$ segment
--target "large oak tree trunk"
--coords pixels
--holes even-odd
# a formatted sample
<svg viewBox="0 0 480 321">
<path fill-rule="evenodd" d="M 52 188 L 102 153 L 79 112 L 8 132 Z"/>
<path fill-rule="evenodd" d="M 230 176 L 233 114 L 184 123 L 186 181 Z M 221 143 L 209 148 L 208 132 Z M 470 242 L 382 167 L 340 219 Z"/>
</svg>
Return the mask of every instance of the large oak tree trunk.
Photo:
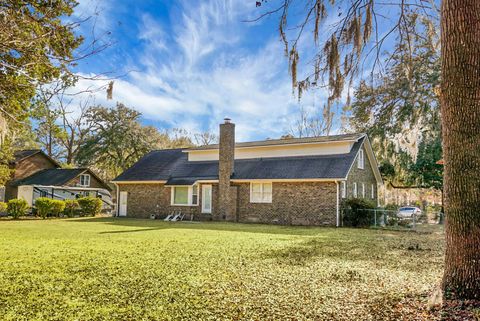
<svg viewBox="0 0 480 321">
<path fill-rule="evenodd" d="M 450 298 L 476 299 L 480 298 L 480 0 L 443 0 L 441 21 L 442 33 L 442 86 L 441 101 L 445 170 L 444 174 L 446 225 L 446 253 L 443 286 L 445 295 Z"/>
</svg>

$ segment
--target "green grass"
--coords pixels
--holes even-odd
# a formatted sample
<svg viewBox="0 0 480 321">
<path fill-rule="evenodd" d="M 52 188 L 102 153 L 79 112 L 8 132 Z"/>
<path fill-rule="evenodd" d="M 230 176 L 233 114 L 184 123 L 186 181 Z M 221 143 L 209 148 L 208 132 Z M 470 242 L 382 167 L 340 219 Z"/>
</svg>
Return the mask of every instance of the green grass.
<svg viewBox="0 0 480 321">
<path fill-rule="evenodd" d="M 440 280 L 443 266 L 443 232 L 437 228 L 424 233 L 402 232 L 360 229 L 310 228 L 218 223 L 167 223 L 159 221 L 104 218 L 85 219 L 0 221 L 0 320 L 7 320 L 218 320 L 300 320 L 304 319 L 327 320 L 424 320 L 433 318 L 425 307 L 428 294 Z"/>
</svg>

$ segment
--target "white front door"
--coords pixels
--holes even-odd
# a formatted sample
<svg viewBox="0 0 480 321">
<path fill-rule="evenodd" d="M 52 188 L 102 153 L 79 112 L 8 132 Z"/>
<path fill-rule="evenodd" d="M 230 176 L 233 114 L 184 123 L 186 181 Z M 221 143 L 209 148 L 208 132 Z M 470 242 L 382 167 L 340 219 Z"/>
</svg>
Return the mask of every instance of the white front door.
<svg viewBox="0 0 480 321">
<path fill-rule="evenodd" d="M 202 185 L 202 213 L 211 213 L 212 211 L 212 185 Z"/>
<path fill-rule="evenodd" d="M 124 191 L 121 191 L 119 197 L 119 211 L 118 215 L 121 216 L 126 216 L 127 214 L 127 199 L 128 193 Z"/>
</svg>

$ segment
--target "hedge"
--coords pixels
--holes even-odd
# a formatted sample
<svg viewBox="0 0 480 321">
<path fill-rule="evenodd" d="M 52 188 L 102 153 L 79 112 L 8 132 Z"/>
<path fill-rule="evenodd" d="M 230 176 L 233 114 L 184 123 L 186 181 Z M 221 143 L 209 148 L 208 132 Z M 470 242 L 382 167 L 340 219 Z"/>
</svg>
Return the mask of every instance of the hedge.
<svg viewBox="0 0 480 321">
<path fill-rule="evenodd" d="M 40 197 L 35 200 L 35 206 L 37 215 L 45 219 L 52 211 L 53 204 L 52 203 L 52 199 L 45 197 Z"/>
<path fill-rule="evenodd" d="M 6 212 L 7 208 L 7 204 L 4 202 L 0 202 L 0 213 Z"/>
<path fill-rule="evenodd" d="M 372 209 L 376 208 L 375 203 L 370 200 L 358 198 L 353 198 L 345 201 L 344 206 L 344 224 L 348 226 L 359 227 L 363 227 L 371 225 L 373 221 L 372 215 L 373 213 L 367 209 Z"/>
<path fill-rule="evenodd" d="M 75 199 L 66 199 L 65 201 L 65 205 L 64 214 L 68 217 L 73 217 L 80 207 L 79 202 Z"/>
<path fill-rule="evenodd" d="M 19 218 L 21 216 L 27 215 L 26 214 L 29 207 L 27 201 L 23 199 L 12 199 L 8 201 L 7 206 L 7 213 L 15 219 Z"/>
<path fill-rule="evenodd" d="M 102 200 L 98 198 L 92 197 L 84 197 L 78 199 L 78 202 L 81 208 L 81 212 L 83 216 L 94 216 L 100 214 L 100 213 L 102 209 Z"/>
</svg>

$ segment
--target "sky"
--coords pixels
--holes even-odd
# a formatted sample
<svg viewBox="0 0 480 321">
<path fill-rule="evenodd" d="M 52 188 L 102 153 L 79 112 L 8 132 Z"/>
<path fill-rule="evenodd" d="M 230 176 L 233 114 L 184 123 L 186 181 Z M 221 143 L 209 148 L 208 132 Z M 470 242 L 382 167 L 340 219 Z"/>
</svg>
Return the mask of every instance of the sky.
<svg viewBox="0 0 480 321">
<path fill-rule="evenodd" d="M 75 71 L 88 78 L 103 73 L 114 79 L 113 100 L 107 100 L 104 91 L 94 93 L 94 103 L 110 106 L 120 102 L 141 112 L 143 124 L 155 126 L 160 129 L 181 128 L 193 133 L 208 131 L 216 134 L 224 117 L 229 117 L 236 125 L 237 141 L 243 141 L 277 138 L 289 131 L 299 114 L 300 107 L 312 110 L 322 106 L 326 101 L 326 93 L 321 91 L 311 92 L 304 96 L 300 102 L 292 93 L 291 80 L 288 70 L 288 61 L 283 52 L 283 46 L 278 35 L 278 17 L 267 17 L 258 22 L 247 22 L 262 13 L 262 8 L 256 8 L 254 0 L 115 1 L 111 0 L 81 0 L 74 13 L 73 20 L 94 16 L 78 30 L 86 37 L 85 43 L 90 43 L 94 37 L 112 43 L 107 49 L 80 62 Z M 76 92 L 105 85 L 106 81 L 80 79 L 75 88 Z M 336 124 L 333 131 L 339 131 Z"/>
</svg>

